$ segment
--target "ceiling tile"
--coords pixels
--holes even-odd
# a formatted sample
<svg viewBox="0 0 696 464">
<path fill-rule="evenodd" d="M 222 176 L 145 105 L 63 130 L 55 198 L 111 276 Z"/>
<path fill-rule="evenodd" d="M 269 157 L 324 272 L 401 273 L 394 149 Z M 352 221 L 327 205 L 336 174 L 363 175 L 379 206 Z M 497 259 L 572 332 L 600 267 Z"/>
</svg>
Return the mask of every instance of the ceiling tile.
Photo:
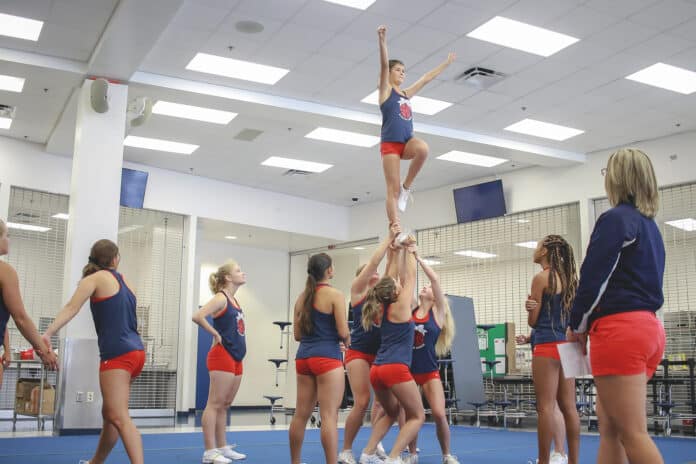
<svg viewBox="0 0 696 464">
<path fill-rule="evenodd" d="M 520 0 L 503 11 L 500 15 L 515 20 L 541 27 L 546 23 L 565 14 L 576 7 L 578 2 L 574 0 Z M 552 29 L 556 32 L 567 34 L 564 30 Z M 545 27 L 551 28 L 551 24 Z"/>
<path fill-rule="evenodd" d="M 371 41 L 360 39 L 356 39 L 343 34 L 337 34 L 321 46 L 318 52 L 323 55 L 332 56 L 340 58 L 344 58 L 350 61 L 357 62 L 362 61 L 375 52 L 377 48 L 376 40 Z M 379 66 L 377 61 L 374 66 Z"/>
<path fill-rule="evenodd" d="M 234 9 L 235 14 L 243 14 L 246 18 L 261 17 L 265 17 L 282 21 L 287 21 L 300 11 L 303 6 L 307 3 L 307 0 L 241 0 Z"/>
<path fill-rule="evenodd" d="M 603 29 L 611 24 L 616 23 L 618 19 L 610 15 L 605 14 L 600 11 L 584 6 L 580 6 L 559 17 L 551 20 L 543 24 L 544 27 L 578 38 L 582 40 Z"/>
<path fill-rule="evenodd" d="M 618 18 L 625 18 L 654 4 L 658 3 L 658 0 L 614 0 L 610 1 L 602 0 L 590 0 L 585 5 L 590 8 L 594 9 L 608 15 Z"/>
<path fill-rule="evenodd" d="M 448 2 L 438 8 L 427 16 L 420 20 L 419 24 L 423 26 L 458 35 L 464 35 L 470 32 L 491 18 L 489 14 L 478 9 L 456 4 L 457 3 Z"/>
<path fill-rule="evenodd" d="M 696 17 L 696 5 L 679 0 L 664 0 L 648 7 L 628 17 L 628 20 L 634 23 L 647 26 L 661 30 L 666 30 L 683 23 L 688 20 Z"/>
<path fill-rule="evenodd" d="M 310 27 L 314 27 L 329 30 L 336 31 L 344 29 L 347 25 L 361 15 L 361 10 L 323 1 L 312 1 L 305 4 L 291 20 L 295 23 Z"/>
<path fill-rule="evenodd" d="M 378 0 L 369 7 L 369 12 L 386 15 L 391 18 L 393 18 L 414 23 L 431 13 L 439 6 L 443 4 L 445 0 L 430 0 L 426 1 L 418 0 Z"/>
</svg>

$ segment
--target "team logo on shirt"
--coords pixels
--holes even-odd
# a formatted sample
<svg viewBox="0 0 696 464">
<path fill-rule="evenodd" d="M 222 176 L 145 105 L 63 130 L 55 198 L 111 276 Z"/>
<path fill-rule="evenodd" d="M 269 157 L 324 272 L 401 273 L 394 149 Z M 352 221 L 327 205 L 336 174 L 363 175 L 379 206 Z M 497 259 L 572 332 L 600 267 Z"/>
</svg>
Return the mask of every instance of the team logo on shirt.
<svg viewBox="0 0 696 464">
<path fill-rule="evenodd" d="M 415 326 L 415 330 L 414 343 L 413 349 L 422 349 L 425 345 L 425 335 L 427 332 L 423 324 L 419 324 Z"/>
<path fill-rule="evenodd" d="M 245 329 L 244 316 L 242 312 L 238 312 L 236 318 L 237 326 L 237 330 L 239 334 L 239 335 L 244 336 L 245 334 Z"/>
<path fill-rule="evenodd" d="M 399 100 L 400 116 L 405 120 L 411 120 L 412 118 L 412 111 L 411 104 L 410 100 L 409 100 L 405 98 L 400 98 Z"/>
</svg>

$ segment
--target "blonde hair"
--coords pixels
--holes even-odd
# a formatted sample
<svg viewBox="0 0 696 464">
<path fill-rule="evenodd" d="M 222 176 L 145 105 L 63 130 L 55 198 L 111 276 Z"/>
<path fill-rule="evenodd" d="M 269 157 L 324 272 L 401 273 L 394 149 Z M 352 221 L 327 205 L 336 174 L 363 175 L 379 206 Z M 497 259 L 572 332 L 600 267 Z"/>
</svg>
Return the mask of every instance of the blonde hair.
<svg viewBox="0 0 696 464">
<path fill-rule="evenodd" d="M 366 331 L 370 330 L 374 320 L 380 316 L 379 312 L 382 307 L 386 307 L 397 300 L 398 296 L 396 292 L 396 284 L 394 279 L 388 275 L 380 279 L 374 288 L 370 289 L 367 294 L 365 303 L 362 312 L 361 324 Z"/>
<path fill-rule="evenodd" d="M 227 261 L 216 270 L 216 272 L 210 274 L 208 281 L 210 290 L 214 295 L 223 289 L 226 283 L 225 278 L 226 276 L 231 274 L 232 270 L 239 264 L 234 260 L 231 259 Z"/>
<path fill-rule="evenodd" d="M 456 329 L 449 304 L 448 300 L 445 296 L 444 313 L 444 321 L 442 321 L 442 326 L 441 331 L 436 342 L 435 349 L 437 356 L 442 357 L 446 355 L 450 352 L 453 341 L 456 334 Z"/>
<path fill-rule="evenodd" d="M 610 155 L 605 176 L 605 188 L 611 205 L 615 206 L 621 203 L 628 203 L 634 205 L 642 215 L 652 219 L 656 216 L 659 206 L 659 196 L 656 178 L 652 164 L 649 158 L 643 151 L 633 148 L 621 148 Z"/>
</svg>

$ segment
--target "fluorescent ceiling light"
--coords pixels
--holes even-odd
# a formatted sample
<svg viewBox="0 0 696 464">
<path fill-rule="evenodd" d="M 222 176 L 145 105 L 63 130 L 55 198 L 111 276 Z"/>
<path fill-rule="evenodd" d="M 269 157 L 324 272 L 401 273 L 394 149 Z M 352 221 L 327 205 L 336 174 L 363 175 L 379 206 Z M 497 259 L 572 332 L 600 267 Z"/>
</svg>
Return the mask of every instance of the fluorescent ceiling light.
<svg viewBox="0 0 696 464">
<path fill-rule="evenodd" d="M 129 225 L 131 226 L 126 226 L 121 228 L 118 230 L 118 234 L 122 234 L 134 231 L 143 228 L 143 225 Z"/>
<path fill-rule="evenodd" d="M 536 249 L 537 245 L 537 242 L 535 241 L 526 241 L 528 242 L 524 242 L 516 243 L 515 246 L 533 249 Z"/>
<path fill-rule="evenodd" d="M 664 222 L 668 225 L 687 231 L 696 231 L 696 219 L 690 218 L 683 219 Z"/>
<path fill-rule="evenodd" d="M 436 114 L 452 105 L 452 103 L 440 100 L 425 97 L 415 96 L 410 99 L 411 101 L 413 112 L 421 114 L 430 115 Z M 377 105 L 378 103 L 378 96 L 379 90 L 376 90 L 361 100 L 360 102 Z"/>
<path fill-rule="evenodd" d="M 531 220 L 523 219 L 518 219 L 517 222 L 520 223 L 529 223 L 530 221 Z"/>
<path fill-rule="evenodd" d="M 189 155 L 200 147 L 197 145 L 169 141 L 160 139 L 141 137 L 129 135 L 124 141 L 124 146 L 176 153 Z"/>
<path fill-rule="evenodd" d="M 626 77 L 628 79 L 661 88 L 687 95 L 696 92 L 696 72 L 662 63 L 657 63 Z"/>
<path fill-rule="evenodd" d="M 441 261 L 436 260 L 432 259 L 424 258 L 421 260 L 426 264 L 432 266 L 441 264 Z"/>
<path fill-rule="evenodd" d="M 364 250 L 365 248 L 366 247 L 357 246 L 352 248 L 355 250 Z"/>
<path fill-rule="evenodd" d="M 1 35 L 28 40 L 37 41 L 44 23 L 40 21 L 22 17 L 0 13 L 0 35 Z"/>
<path fill-rule="evenodd" d="M 336 4 L 350 7 L 362 10 L 365 10 L 377 0 L 324 0 L 327 2 Z"/>
<path fill-rule="evenodd" d="M 9 129 L 12 123 L 12 118 L 0 117 L 0 129 Z"/>
<path fill-rule="evenodd" d="M 237 116 L 237 113 L 195 106 L 187 105 L 164 101 L 161 100 L 156 102 L 152 109 L 152 113 L 163 115 L 219 124 L 224 125 L 228 123 Z"/>
<path fill-rule="evenodd" d="M 372 147 L 376 145 L 380 142 L 380 137 L 353 132 L 320 127 L 305 136 L 307 138 L 357 146 L 364 147 Z"/>
<path fill-rule="evenodd" d="M 228 236 L 224 236 L 224 238 L 230 240 L 234 240 L 238 238 L 236 236 L 226 235 Z"/>
<path fill-rule="evenodd" d="M 68 220 L 69 218 L 69 214 L 65 213 L 58 213 L 51 216 L 54 218 L 64 220 Z"/>
<path fill-rule="evenodd" d="M 273 85 L 277 82 L 289 72 L 289 70 L 272 66 L 265 65 L 203 53 L 198 53 L 189 63 L 185 69 L 206 73 L 220 75 L 233 78 Z"/>
<path fill-rule="evenodd" d="M 585 131 L 564 126 L 544 122 L 532 119 L 524 119 L 505 128 L 508 131 L 561 141 L 565 140 L 583 133 Z"/>
<path fill-rule="evenodd" d="M 46 232 L 52 229 L 48 227 L 46 227 L 27 224 L 10 222 L 6 222 L 7 227 L 13 229 L 29 231 L 40 232 Z"/>
<path fill-rule="evenodd" d="M 21 93 L 26 79 L 18 77 L 6 75 L 0 75 L 0 90 L 7 91 Z"/>
<path fill-rule="evenodd" d="M 459 251 L 455 252 L 456 255 L 465 256 L 474 258 L 483 259 L 493 258 L 497 256 L 498 255 L 479 251 L 471 250 L 462 250 L 464 251 Z"/>
<path fill-rule="evenodd" d="M 550 56 L 563 49 L 579 41 L 577 38 L 503 17 L 497 16 L 470 32 L 466 36 L 511 48 L 546 57 Z"/>
<path fill-rule="evenodd" d="M 508 161 L 508 160 L 500 158 L 464 152 L 454 150 L 439 156 L 436 158 L 438 159 L 460 163 L 484 167 L 493 167 Z"/>
<path fill-rule="evenodd" d="M 260 164 L 267 166 L 278 167 L 288 169 L 292 169 L 316 173 L 322 172 L 332 167 L 334 165 L 287 158 L 272 156 Z"/>
</svg>

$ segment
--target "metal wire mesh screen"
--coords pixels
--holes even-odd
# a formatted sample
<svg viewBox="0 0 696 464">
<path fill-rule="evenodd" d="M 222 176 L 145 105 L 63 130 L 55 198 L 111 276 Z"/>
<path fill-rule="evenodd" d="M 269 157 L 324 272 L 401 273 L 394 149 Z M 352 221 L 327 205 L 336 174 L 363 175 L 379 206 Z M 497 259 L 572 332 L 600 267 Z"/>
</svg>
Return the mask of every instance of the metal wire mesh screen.
<svg viewBox="0 0 696 464">
<path fill-rule="evenodd" d="M 665 244 L 666 260 L 663 287 L 665 301 L 660 313 L 663 318 L 667 339 L 665 357 L 671 360 L 683 360 L 696 357 L 696 291 L 692 287 L 696 281 L 696 224 L 693 219 L 696 209 L 696 183 L 676 186 L 660 188 L 660 206 L 656 221 L 660 229 Z M 689 400 L 687 386 L 675 385 L 673 389 L 673 400 L 681 404 Z M 595 220 L 611 207 L 607 198 L 594 200 Z M 686 367 L 670 366 L 670 374 L 686 374 Z M 681 412 L 689 412 L 690 408 L 679 405 L 674 411 Z"/>
<path fill-rule="evenodd" d="M 549 234 L 558 234 L 563 236 L 577 252 L 580 241 L 579 210 L 578 203 L 570 204 L 513 214 L 498 218 L 420 230 L 417 235 L 420 254 L 428 259 L 440 276 L 442 287 L 447 294 L 471 297 L 474 303 L 477 324 L 514 323 L 516 334 L 529 334 L 524 302 L 530 290 L 532 277 L 540 269 L 532 261 L 532 254 L 538 240 Z M 531 353 L 528 347 L 519 347 L 516 359 L 517 368 L 521 374 L 531 374 Z M 425 276 L 419 271 L 418 286 L 423 285 Z"/>
<path fill-rule="evenodd" d="M 121 256 L 120 270 L 134 288 L 138 302 L 137 311 L 139 331 L 145 346 L 147 355 L 145 368 L 131 389 L 129 408 L 174 409 L 176 400 L 178 327 L 181 304 L 180 287 L 182 272 L 184 217 L 176 214 L 140 209 L 121 207 L 119 222 L 118 244 Z"/>
<path fill-rule="evenodd" d="M 54 216 L 68 211 L 68 196 L 12 187 L 7 221 L 9 226 L 10 250 L 7 259 L 17 272 L 23 301 L 29 315 L 41 332 L 47 328 L 62 305 L 62 291 L 67 220 Z M 15 369 L 7 369 L 0 394 L 0 409 L 13 409 L 17 375 Z M 30 344 L 21 336 L 11 318 L 8 324 L 11 350 L 30 348 Z M 50 383 L 55 383 L 55 372 L 49 375 Z M 57 335 L 53 346 L 58 346 Z"/>
</svg>

